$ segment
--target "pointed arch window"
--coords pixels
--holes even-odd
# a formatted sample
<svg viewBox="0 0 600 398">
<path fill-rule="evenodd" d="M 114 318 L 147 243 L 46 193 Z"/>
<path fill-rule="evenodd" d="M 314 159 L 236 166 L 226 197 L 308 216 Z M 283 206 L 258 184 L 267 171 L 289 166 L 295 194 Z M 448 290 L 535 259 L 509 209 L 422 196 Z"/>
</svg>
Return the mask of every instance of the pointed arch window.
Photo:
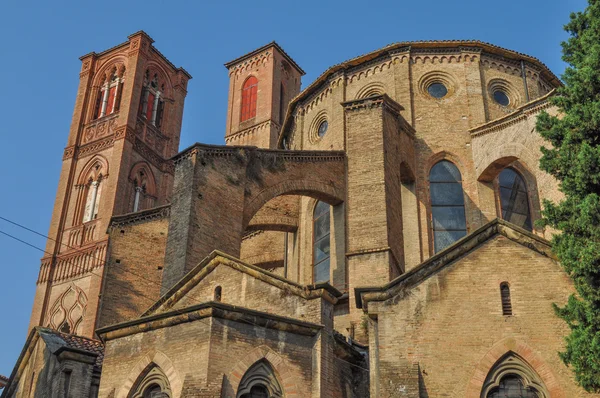
<svg viewBox="0 0 600 398">
<path fill-rule="evenodd" d="M 430 188 L 431 212 L 431 224 L 433 233 L 434 249 L 436 253 L 440 251 L 466 235 L 467 234 L 464 200 L 464 196 L 460 171 L 454 164 L 446 160 L 442 160 L 434 165 L 431 170 L 429 178 Z"/>
<path fill-rule="evenodd" d="M 241 112 L 240 121 L 241 123 L 256 116 L 257 102 L 257 96 L 258 80 L 255 76 L 251 76 L 245 81 L 242 90 Z"/>
<path fill-rule="evenodd" d="M 120 104 L 122 95 L 124 79 L 123 77 L 125 69 L 122 66 L 118 71 L 116 67 L 112 69 L 112 70 L 105 83 L 100 88 L 97 94 L 95 107 L 94 110 L 94 119 L 115 113 L 120 109 Z"/>
<path fill-rule="evenodd" d="M 146 70 L 143 85 L 139 111 L 140 117 L 145 120 L 150 124 L 158 128 L 161 128 L 163 124 L 163 118 L 165 107 L 164 95 L 165 89 L 165 84 L 159 81 L 158 73 L 152 74 L 150 70 Z"/>
<path fill-rule="evenodd" d="M 136 383 L 135 387 L 131 391 L 127 398 L 172 398 L 172 393 L 169 382 L 166 376 L 158 366 L 152 364 L 147 369 L 140 377 Z"/>
<path fill-rule="evenodd" d="M 313 214 L 313 283 L 328 282 L 330 278 L 330 205 L 324 202 L 318 201 L 315 206 Z"/>
<path fill-rule="evenodd" d="M 236 398 L 283 398 L 283 390 L 269 362 L 265 360 L 260 360 L 251 367 L 244 375 L 239 385 Z"/>
<path fill-rule="evenodd" d="M 498 177 L 498 185 L 502 217 L 503 219 L 527 230 L 532 231 L 532 226 L 527 187 L 522 177 L 513 168 L 505 168 L 500 173 Z"/>
<path fill-rule="evenodd" d="M 548 392 L 538 375 L 529 364 L 516 354 L 509 352 L 502 359 L 498 361 L 490 371 L 484 383 L 480 398 L 545 398 L 549 397 Z"/>
<path fill-rule="evenodd" d="M 76 187 L 77 191 L 77 205 L 75 210 L 75 214 L 73 218 L 73 225 L 77 225 L 83 223 L 95 220 L 99 214 L 99 209 L 103 188 L 108 176 L 108 162 L 101 156 L 97 155 L 89 161 L 80 174 Z"/>
<path fill-rule="evenodd" d="M 151 208 L 155 205 L 156 199 L 156 190 L 154 177 L 148 164 L 144 162 L 139 162 L 132 169 L 129 179 L 132 185 L 132 195 L 130 201 L 130 211 L 135 212 Z"/>
<path fill-rule="evenodd" d="M 88 222 L 96 219 L 98 215 L 99 206 L 102 188 L 101 182 L 103 181 L 99 178 L 95 180 L 90 179 L 87 186 L 86 191 L 87 192 L 85 205 L 84 210 L 83 218 L 83 222 Z"/>
</svg>

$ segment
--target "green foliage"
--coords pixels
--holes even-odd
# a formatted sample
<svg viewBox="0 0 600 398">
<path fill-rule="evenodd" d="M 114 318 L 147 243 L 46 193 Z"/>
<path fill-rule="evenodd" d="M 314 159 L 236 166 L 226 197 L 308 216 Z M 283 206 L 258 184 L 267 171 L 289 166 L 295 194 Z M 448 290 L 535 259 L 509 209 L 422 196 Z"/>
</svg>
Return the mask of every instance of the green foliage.
<svg viewBox="0 0 600 398">
<path fill-rule="evenodd" d="M 558 179 L 561 192 L 566 196 L 558 203 L 545 202 L 541 226 L 551 226 L 561 232 L 553 237 L 553 249 L 560 262 L 574 282 L 578 294 L 571 296 L 564 307 L 555 307 L 557 314 L 566 321 L 571 330 L 566 339 L 566 350 L 560 354 L 563 361 L 572 368 L 580 385 L 589 392 L 600 392 L 600 71 L 600 0 L 589 0 L 589 4 L 585 11 L 571 14 L 571 19 L 564 29 L 572 35 L 563 45 L 563 60 L 569 64 L 563 76 L 564 85 L 550 101 L 561 110 L 558 117 L 543 113 L 537 119 L 537 130 L 553 147 L 542 149 L 541 168 Z"/>
</svg>

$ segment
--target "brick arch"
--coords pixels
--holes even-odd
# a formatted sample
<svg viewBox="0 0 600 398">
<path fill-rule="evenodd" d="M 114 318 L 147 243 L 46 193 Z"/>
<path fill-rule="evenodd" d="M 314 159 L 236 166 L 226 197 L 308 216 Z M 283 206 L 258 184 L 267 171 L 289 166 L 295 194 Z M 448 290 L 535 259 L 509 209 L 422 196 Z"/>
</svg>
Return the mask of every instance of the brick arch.
<svg viewBox="0 0 600 398">
<path fill-rule="evenodd" d="M 83 185 L 87 184 L 90 178 L 95 181 L 101 177 L 104 179 L 108 176 L 109 170 L 109 164 L 107 160 L 104 156 L 100 155 L 95 155 L 85 165 L 80 173 L 78 178 L 77 185 Z"/>
<path fill-rule="evenodd" d="M 549 392 L 550 397 L 555 398 L 566 398 L 565 393 L 559 384 L 551 368 L 528 344 L 521 340 L 516 338 L 505 338 L 494 345 L 483 357 L 477 365 L 467 387 L 466 398 L 480 398 L 484 383 L 491 369 L 503 358 L 510 353 L 514 353 L 523 359 L 537 374 Z"/>
<path fill-rule="evenodd" d="M 495 181 L 502 170 L 508 167 L 513 168 L 523 179 L 526 185 L 528 196 L 531 221 L 534 222 L 541 218 L 541 206 L 538 187 L 537 183 L 537 179 L 529 164 L 516 156 L 506 156 L 492 161 L 478 177 L 478 181 L 485 183 L 494 183 L 494 191 L 497 198 L 498 192 L 498 188 Z M 538 229 L 534 225 L 534 230 Z M 499 213 L 498 217 L 502 217 Z"/>
<path fill-rule="evenodd" d="M 253 217 L 267 202 L 276 197 L 283 195 L 297 195 L 308 196 L 318 200 L 326 202 L 332 205 L 336 205 L 344 201 L 345 196 L 345 192 L 342 187 L 338 186 L 332 181 L 328 181 L 313 179 L 297 179 L 287 181 L 283 180 L 272 185 L 266 187 L 255 195 L 250 195 L 244 207 L 243 228 L 245 229 Z"/>
<path fill-rule="evenodd" d="M 256 363 L 262 360 L 266 361 L 271 365 L 276 377 L 283 389 L 285 398 L 299 398 L 303 396 L 297 382 L 297 378 L 294 372 L 281 356 L 267 346 L 258 346 L 248 353 L 234 365 L 229 373 L 226 377 L 229 382 L 228 386 L 223 387 L 228 391 L 222 391 L 222 396 L 236 396 L 237 391 L 241 381 L 248 370 Z"/>
<path fill-rule="evenodd" d="M 523 145 L 518 143 L 507 143 L 496 148 L 476 165 L 477 180 L 482 181 L 491 181 L 501 169 L 505 167 L 513 161 L 518 160 L 529 170 L 536 170 L 539 159 L 527 148 Z"/>
<path fill-rule="evenodd" d="M 121 55 L 117 55 L 107 60 L 105 64 L 97 70 L 94 76 L 93 84 L 95 87 L 99 87 L 106 81 L 106 77 L 107 73 L 111 73 L 112 69 L 116 67 L 117 71 L 118 75 L 121 69 L 124 71 L 126 70 L 127 60 L 125 56 Z"/>
<path fill-rule="evenodd" d="M 165 82 L 165 92 L 163 93 L 165 97 L 171 97 L 173 90 L 173 85 L 168 72 L 161 64 L 155 61 L 151 60 L 146 63 L 144 67 L 144 74 L 146 70 L 150 70 L 151 74 L 154 72 L 158 74 L 159 82 Z"/>
<path fill-rule="evenodd" d="M 142 357 L 130 371 L 126 380 L 116 394 L 115 398 L 127 398 L 131 390 L 142 374 L 153 364 L 159 367 L 166 377 L 170 385 L 173 396 L 172 398 L 177 398 L 181 395 L 183 384 L 181 377 L 173 365 L 172 361 L 163 353 L 159 351 L 154 352 L 148 352 Z"/>
<path fill-rule="evenodd" d="M 156 180 L 152 169 L 148 163 L 144 161 L 140 161 L 135 163 L 131 169 L 129 176 L 129 180 L 132 182 L 138 177 L 140 172 L 145 172 L 147 177 L 146 181 L 147 185 L 146 187 L 148 194 L 152 196 L 156 196 L 157 192 L 156 185 Z"/>
</svg>

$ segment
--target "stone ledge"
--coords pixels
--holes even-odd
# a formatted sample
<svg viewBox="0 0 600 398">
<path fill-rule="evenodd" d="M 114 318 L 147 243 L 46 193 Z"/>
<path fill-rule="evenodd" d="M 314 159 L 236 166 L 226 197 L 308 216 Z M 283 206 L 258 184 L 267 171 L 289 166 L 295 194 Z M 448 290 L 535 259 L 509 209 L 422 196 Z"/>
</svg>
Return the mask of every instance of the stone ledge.
<svg viewBox="0 0 600 398">
<path fill-rule="evenodd" d="M 158 219 L 167 218 L 170 216 L 170 212 L 171 204 L 161 206 L 150 209 L 118 216 L 113 216 L 109 224 L 108 231 L 109 233 L 111 229 L 132 225 L 134 225 Z"/>
</svg>

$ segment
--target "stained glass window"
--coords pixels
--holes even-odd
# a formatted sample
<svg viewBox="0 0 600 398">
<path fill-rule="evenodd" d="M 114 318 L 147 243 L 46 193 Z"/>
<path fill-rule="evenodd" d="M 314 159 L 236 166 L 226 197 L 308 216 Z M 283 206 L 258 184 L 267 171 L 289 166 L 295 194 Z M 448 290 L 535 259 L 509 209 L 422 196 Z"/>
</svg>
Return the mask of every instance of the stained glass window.
<svg viewBox="0 0 600 398">
<path fill-rule="evenodd" d="M 532 230 L 532 225 L 528 200 L 528 194 L 526 186 L 521 176 L 514 170 L 510 168 L 506 168 L 500 173 L 498 178 L 499 186 L 499 192 L 503 219 L 530 231 Z"/>
<path fill-rule="evenodd" d="M 457 167 L 449 161 L 443 160 L 434 165 L 430 172 L 430 176 L 431 218 L 434 241 L 434 249 L 436 253 L 445 248 L 466 235 L 467 231 L 466 224 L 464 201 L 464 197 L 461 180 L 461 175 Z"/>
</svg>

